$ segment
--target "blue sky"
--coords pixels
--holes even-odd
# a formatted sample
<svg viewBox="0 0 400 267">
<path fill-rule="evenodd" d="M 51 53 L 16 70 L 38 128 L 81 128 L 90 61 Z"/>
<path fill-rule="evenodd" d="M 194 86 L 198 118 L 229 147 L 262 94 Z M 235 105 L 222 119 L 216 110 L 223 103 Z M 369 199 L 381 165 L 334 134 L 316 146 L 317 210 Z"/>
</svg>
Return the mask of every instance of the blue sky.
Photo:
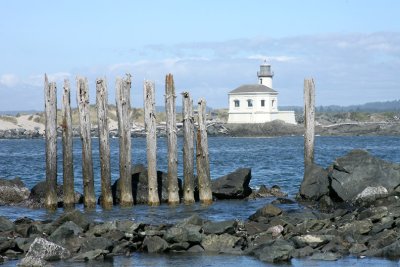
<svg viewBox="0 0 400 267">
<path fill-rule="evenodd" d="M 265 57 L 275 72 L 274 87 L 279 93 L 279 105 L 302 105 L 303 78 L 312 77 L 316 80 L 317 105 L 346 105 L 399 99 L 400 70 L 400 1 L 392 0 L 371 1 L 367 0 L 346 0 L 324 1 L 310 0 L 294 1 L 240 0 L 232 1 L 220 0 L 186 1 L 182 0 L 126 1 L 14 1 L 0 1 L 0 110 L 43 110 L 43 76 L 46 72 L 52 81 L 56 81 L 61 94 L 63 78 L 69 78 L 73 85 L 77 74 L 87 76 L 90 82 L 92 104 L 95 98 L 94 83 L 96 77 L 106 76 L 109 84 L 110 103 L 114 103 L 114 85 L 116 76 L 122 76 L 128 72 L 133 75 L 132 102 L 135 107 L 142 106 L 142 83 L 145 78 L 156 82 L 157 105 L 163 105 L 164 78 L 167 73 L 173 73 L 177 91 L 190 91 L 195 100 L 203 96 L 211 107 L 227 107 L 227 92 L 243 84 L 256 83 L 256 72 Z"/>
</svg>

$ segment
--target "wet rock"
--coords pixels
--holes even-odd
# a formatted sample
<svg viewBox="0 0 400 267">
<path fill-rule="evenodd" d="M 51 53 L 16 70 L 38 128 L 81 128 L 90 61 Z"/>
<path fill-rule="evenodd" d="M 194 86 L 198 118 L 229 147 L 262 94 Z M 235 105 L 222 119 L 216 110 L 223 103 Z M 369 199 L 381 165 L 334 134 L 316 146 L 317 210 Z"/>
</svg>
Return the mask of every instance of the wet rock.
<svg viewBox="0 0 400 267">
<path fill-rule="evenodd" d="M 254 235 L 259 233 L 266 232 L 270 227 L 270 225 L 266 223 L 261 222 L 257 222 L 249 221 L 250 222 L 246 222 L 244 225 L 248 235 Z"/>
<path fill-rule="evenodd" d="M 290 256 L 294 258 L 301 258 L 309 256 L 313 254 L 314 253 L 314 249 L 312 247 L 308 246 L 304 247 L 298 249 L 295 249 L 291 251 Z"/>
<path fill-rule="evenodd" d="M 95 260 L 104 260 L 104 257 L 110 252 L 107 250 L 96 249 L 81 253 L 80 253 L 69 260 L 71 262 L 83 262 Z"/>
<path fill-rule="evenodd" d="M 170 245 L 169 250 L 172 251 L 185 251 L 190 247 L 190 243 L 186 242 L 181 242 L 179 243 L 175 243 Z"/>
<path fill-rule="evenodd" d="M 42 238 L 36 238 L 30 247 L 24 258 L 21 261 L 19 265 L 22 266 L 44 266 L 48 263 L 45 261 L 51 261 L 63 259 L 70 257 L 70 252 L 65 248 Z"/>
<path fill-rule="evenodd" d="M 399 234 L 396 231 L 392 230 L 387 230 L 375 235 L 369 240 L 368 245 L 370 249 L 377 249 L 385 247 L 393 243 L 399 238 Z"/>
<path fill-rule="evenodd" d="M 25 254 L 29 249 L 30 245 L 32 244 L 35 239 L 36 238 L 20 238 L 20 237 L 15 239 L 15 243 L 18 249 L 24 252 Z"/>
<path fill-rule="evenodd" d="M 199 245 L 195 245 L 191 247 L 187 250 L 187 252 L 192 253 L 200 253 L 204 252 L 204 249 Z"/>
<path fill-rule="evenodd" d="M 42 181 L 38 183 L 31 189 L 30 193 L 29 198 L 27 201 L 27 206 L 31 207 L 32 208 L 44 208 L 45 206 L 45 200 L 47 188 L 46 181 Z M 61 207 L 63 206 L 63 186 L 58 184 L 56 190 L 58 206 Z M 75 192 L 75 204 L 78 204 L 83 203 L 83 195 L 78 192 Z"/>
<path fill-rule="evenodd" d="M 235 248 L 236 243 L 242 238 L 227 234 L 218 235 L 212 234 L 204 237 L 201 243 L 201 245 L 204 249 L 205 251 L 212 252 L 222 252 L 222 251 L 226 252 Z"/>
<path fill-rule="evenodd" d="M 398 164 L 388 162 L 372 156 L 367 151 L 361 150 L 354 150 L 343 157 L 338 158 L 329 169 L 329 176 L 331 180 L 331 186 L 332 190 L 340 200 L 347 201 L 355 201 L 358 195 L 362 193 L 367 187 L 385 187 L 390 194 L 398 186 L 400 185 L 400 165 Z"/>
<path fill-rule="evenodd" d="M 347 223 L 338 229 L 341 231 L 343 231 L 348 233 L 361 235 L 368 234 L 371 230 L 373 226 L 372 222 L 369 220 L 364 220 L 360 221 L 356 221 L 349 223 Z"/>
<path fill-rule="evenodd" d="M 384 206 L 380 206 L 382 207 L 371 207 L 367 209 L 360 212 L 357 218 L 360 220 L 368 219 L 372 221 L 376 221 L 381 219 L 389 214 L 388 208 Z"/>
<path fill-rule="evenodd" d="M 176 226 L 183 226 L 189 224 L 194 225 L 201 226 L 203 225 L 205 221 L 197 214 L 194 214 L 189 217 L 184 219 L 176 224 L 178 225 Z"/>
<path fill-rule="evenodd" d="M 0 217 L 0 232 L 4 232 L 14 230 L 15 227 L 13 222 L 6 218 L 7 217 L 1 216 Z"/>
<path fill-rule="evenodd" d="M 72 210 L 74 211 L 67 212 L 63 214 L 52 223 L 52 226 L 57 227 L 68 221 L 72 221 L 73 222 L 84 230 L 84 231 L 88 229 L 90 223 L 86 218 L 84 215 L 84 214 L 77 210 Z"/>
<path fill-rule="evenodd" d="M 320 235 L 306 234 L 308 235 L 296 236 L 291 239 L 293 241 L 297 248 L 300 248 L 308 246 L 315 248 L 323 244 L 325 244 L 332 240 L 335 237 L 331 235 Z"/>
<path fill-rule="evenodd" d="M 133 198 L 135 204 L 147 204 L 148 200 L 148 180 L 147 169 L 143 164 L 132 165 L 132 179 L 131 181 Z M 167 181 L 167 174 L 161 171 L 157 171 L 158 192 L 159 198 L 161 202 L 168 202 Z M 114 204 L 120 204 L 120 197 L 119 180 L 118 178 L 112 186 L 112 192 Z M 182 195 L 182 181 L 178 178 L 178 183 L 180 195 Z"/>
<path fill-rule="evenodd" d="M 277 240 L 275 241 L 266 243 L 261 245 L 252 251 L 250 254 L 255 256 L 256 257 L 260 260 L 265 262 L 274 263 L 286 261 L 290 261 L 292 253 L 294 250 L 294 246 L 289 242 L 285 240 Z"/>
<path fill-rule="evenodd" d="M 367 249 L 368 251 L 368 247 L 364 244 L 354 243 L 356 244 L 353 244 L 349 250 L 350 253 L 353 254 L 358 255 L 366 251 Z"/>
<path fill-rule="evenodd" d="M 0 178 L 0 206 L 5 205 L 16 205 L 20 204 L 28 199 L 30 194 L 30 190 L 27 188 L 19 177 L 10 180 L 8 179 L 4 179 Z"/>
<path fill-rule="evenodd" d="M 314 253 L 310 258 L 311 260 L 328 261 L 336 261 L 342 257 L 340 254 L 331 252 L 326 252 L 328 253 Z"/>
<path fill-rule="evenodd" d="M 116 223 L 116 225 L 117 229 L 123 232 L 132 234 L 136 232 L 142 225 L 141 223 L 137 223 L 133 221 L 129 220 L 118 220 Z"/>
<path fill-rule="evenodd" d="M 6 237 L 0 237 L 0 253 L 3 253 L 9 249 L 14 248 L 15 246 L 15 241 Z"/>
<path fill-rule="evenodd" d="M 49 240 L 58 244 L 62 244 L 65 240 L 66 239 L 81 234 L 83 231 L 83 229 L 72 221 L 67 221 L 59 227 L 50 235 Z"/>
<path fill-rule="evenodd" d="M 384 197 L 388 195 L 388 191 L 385 187 L 381 186 L 377 186 L 375 187 L 367 186 L 362 192 L 358 194 L 355 198 L 356 203 L 361 204 L 374 202 L 376 199 Z"/>
<path fill-rule="evenodd" d="M 98 249 L 103 250 L 112 251 L 113 247 L 114 246 L 112 241 L 106 238 L 102 237 L 88 237 L 90 238 L 86 238 L 84 242 L 83 242 L 79 251 L 81 252 L 85 252 Z"/>
<path fill-rule="evenodd" d="M 224 234 L 222 233 L 234 234 L 237 226 L 237 221 L 233 220 L 228 220 L 230 221 L 210 222 L 208 222 L 203 225 L 203 230 L 205 234 Z"/>
<path fill-rule="evenodd" d="M 255 213 L 248 218 L 251 220 L 255 220 L 260 217 L 273 217 L 282 214 L 282 210 L 279 208 L 271 204 L 268 204 L 263 207 L 257 210 L 256 213 Z"/>
<path fill-rule="evenodd" d="M 212 183 L 212 190 L 213 196 L 219 199 L 243 199 L 251 194 L 252 190 L 249 186 L 249 184 L 251 177 L 251 168 L 239 168 L 233 172 L 226 175 L 218 178 L 211 181 Z"/>
<path fill-rule="evenodd" d="M 177 226 L 169 228 L 165 233 L 163 237 L 167 242 L 172 243 L 180 243 L 185 242 L 196 243 L 200 243 L 202 239 L 203 238 L 201 232 L 200 234 L 201 228 L 200 226 L 199 226 L 187 224 L 188 225 L 181 226 Z"/>
<path fill-rule="evenodd" d="M 95 225 L 88 230 L 87 233 L 95 236 L 101 236 L 108 232 L 113 230 L 117 230 L 117 222 L 115 221 L 107 221 L 109 222 L 100 223 Z"/>
<path fill-rule="evenodd" d="M 271 202 L 271 204 L 275 205 L 282 204 L 295 204 L 296 202 L 290 199 L 286 198 L 278 197 L 277 199 Z"/>
<path fill-rule="evenodd" d="M 164 251 L 168 249 L 169 245 L 168 244 L 165 240 L 158 236 L 152 236 L 150 237 L 146 237 L 143 242 L 143 248 L 146 250 L 150 253 L 159 253 Z"/>
<path fill-rule="evenodd" d="M 305 171 L 303 180 L 300 187 L 300 196 L 305 199 L 313 200 L 317 200 L 324 195 L 329 195 L 329 186 L 328 171 L 318 165 L 314 164 L 308 167 L 307 167 Z"/>
</svg>

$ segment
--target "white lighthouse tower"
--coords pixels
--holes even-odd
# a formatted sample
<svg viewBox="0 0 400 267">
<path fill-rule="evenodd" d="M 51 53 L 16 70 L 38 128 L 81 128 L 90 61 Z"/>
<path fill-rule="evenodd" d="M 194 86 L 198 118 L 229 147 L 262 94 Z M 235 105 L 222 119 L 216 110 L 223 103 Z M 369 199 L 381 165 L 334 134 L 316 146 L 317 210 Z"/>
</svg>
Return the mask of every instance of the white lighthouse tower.
<svg viewBox="0 0 400 267">
<path fill-rule="evenodd" d="M 271 65 L 267 64 L 266 60 L 263 61 L 265 62 L 261 65 L 260 66 L 260 70 L 257 74 L 260 86 L 261 85 L 263 85 L 268 87 L 272 89 L 272 79 L 274 74 L 271 70 Z"/>
</svg>

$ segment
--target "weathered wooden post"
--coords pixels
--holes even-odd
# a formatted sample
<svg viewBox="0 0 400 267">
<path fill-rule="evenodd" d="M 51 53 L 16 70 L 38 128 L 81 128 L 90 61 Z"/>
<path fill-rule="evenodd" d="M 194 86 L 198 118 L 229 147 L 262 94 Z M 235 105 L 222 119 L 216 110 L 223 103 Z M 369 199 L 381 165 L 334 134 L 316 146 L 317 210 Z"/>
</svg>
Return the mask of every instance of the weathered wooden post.
<svg viewBox="0 0 400 267">
<path fill-rule="evenodd" d="M 64 79 L 64 83 L 62 103 L 62 133 L 63 155 L 63 197 L 64 207 L 68 209 L 74 207 L 75 201 L 74 176 L 73 167 L 73 138 L 72 125 L 71 108 L 70 87 L 70 83 L 68 79 Z"/>
<path fill-rule="evenodd" d="M 106 80 L 102 78 L 98 78 L 96 81 L 96 100 L 97 110 L 99 138 L 100 167 L 101 169 L 101 192 L 102 196 L 101 200 L 101 204 L 104 209 L 109 209 L 113 206 L 113 201 L 111 189 L 111 181 L 110 158 L 109 131 L 108 122 L 108 93 Z"/>
<path fill-rule="evenodd" d="M 212 204 L 212 194 L 211 185 L 210 168 L 209 161 L 208 144 L 206 122 L 206 101 L 202 98 L 198 103 L 198 122 L 196 154 L 197 171 L 199 190 L 199 197 L 200 201 L 204 204 Z"/>
<path fill-rule="evenodd" d="M 77 101 L 79 114 L 80 128 L 80 132 L 82 144 L 82 171 L 83 181 L 84 203 L 85 208 L 94 208 L 96 205 L 95 193 L 94 188 L 94 181 L 93 166 L 92 157 L 91 134 L 90 107 L 89 102 L 89 91 L 87 78 L 77 77 Z"/>
<path fill-rule="evenodd" d="M 304 142 L 304 159 L 305 169 L 310 166 L 314 163 L 314 148 L 315 126 L 315 85 L 313 79 L 305 79 L 304 82 L 304 123 L 305 127 Z"/>
<path fill-rule="evenodd" d="M 144 115 L 146 135 L 147 151 L 148 177 L 148 205 L 155 206 L 160 204 L 158 193 L 157 168 L 156 165 L 156 149 L 157 145 L 156 132 L 155 102 L 155 88 L 154 83 L 145 80 L 144 85 Z"/>
<path fill-rule="evenodd" d="M 127 77 L 124 79 L 118 77 L 116 81 L 116 100 L 118 120 L 119 142 L 119 164 L 120 178 L 119 182 L 120 192 L 120 205 L 126 207 L 132 206 L 133 202 L 131 178 L 131 133 L 130 110 L 130 99 L 131 79 L 131 75 L 127 73 Z"/>
<path fill-rule="evenodd" d="M 53 81 L 49 84 L 47 75 L 45 74 L 44 90 L 45 96 L 45 129 L 46 151 L 46 184 L 47 188 L 45 201 L 45 205 L 47 209 L 53 210 L 57 208 L 57 196 L 56 192 L 57 182 L 57 120 L 56 122 L 57 114 L 56 84 Z"/>
<path fill-rule="evenodd" d="M 183 198 L 185 204 L 190 204 L 195 202 L 194 195 L 194 138 L 194 127 L 193 106 L 193 102 L 188 92 L 183 92 L 183 109 L 182 113 L 183 121 L 183 174 Z"/>
<path fill-rule="evenodd" d="M 171 206 L 179 203 L 179 190 L 177 176 L 177 141 L 176 124 L 176 120 L 175 97 L 176 99 L 173 75 L 171 74 L 166 75 L 165 88 L 165 97 L 166 119 L 166 128 L 168 147 L 168 175 L 167 173 L 168 181 L 168 202 Z"/>
</svg>

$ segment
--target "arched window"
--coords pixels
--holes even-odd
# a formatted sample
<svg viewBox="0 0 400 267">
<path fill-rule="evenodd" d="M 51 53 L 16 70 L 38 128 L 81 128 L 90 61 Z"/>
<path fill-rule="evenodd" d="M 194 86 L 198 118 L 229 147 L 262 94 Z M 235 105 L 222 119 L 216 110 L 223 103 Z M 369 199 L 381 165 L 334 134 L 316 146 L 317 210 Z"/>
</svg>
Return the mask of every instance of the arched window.
<svg viewBox="0 0 400 267">
<path fill-rule="evenodd" d="M 240 107 L 240 101 L 238 100 L 234 100 L 234 107 Z"/>
<path fill-rule="evenodd" d="M 253 107 L 253 100 L 252 99 L 248 99 L 247 101 L 248 107 Z"/>
</svg>

